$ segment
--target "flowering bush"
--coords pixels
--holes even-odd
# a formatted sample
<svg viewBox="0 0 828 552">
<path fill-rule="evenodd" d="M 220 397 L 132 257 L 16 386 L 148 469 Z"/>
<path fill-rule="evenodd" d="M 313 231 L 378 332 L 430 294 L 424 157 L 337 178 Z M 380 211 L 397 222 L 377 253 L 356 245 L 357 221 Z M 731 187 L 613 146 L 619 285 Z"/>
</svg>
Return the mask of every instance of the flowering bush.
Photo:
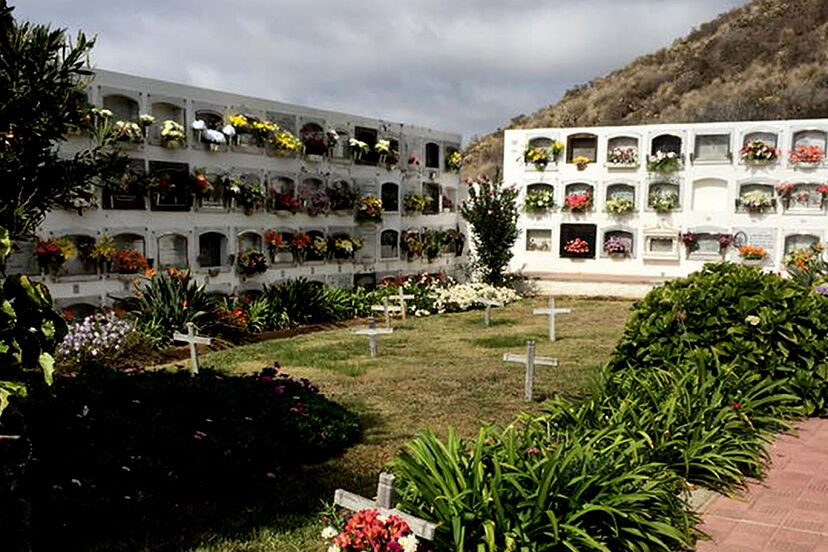
<svg viewBox="0 0 828 552">
<path fill-rule="evenodd" d="M 330 526 L 322 530 L 322 537 L 330 543 L 328 552 L 417 552 L 419 548 L 418 540 L 404 520 L 394 515 L 386 516 L 379 515 L 376 510 L 363 510 L 350 515 L 341 530 Z"/>
<path fill-rule="evenodd" d="M 573 213 L 579 213 L 584 212 L 592 208 L 593 204 L 593 200 L 592 191 L 588 190 L 586 191 L 572 192 L 566 195 L 565 197 L 563 209 Z"/>
<path fill-rule="evenodd" d="M 611 148 L 608 152 L 607 160 L 609 164 L 623 166 L 633 166 L 638 164 L 638 149 L 633 146 L 627 146 L 625 147 L 617 147 Z"/>
<path fill-rule="evenodd" d="M 272 209 L 276 211 L 288 211 L 292 213 L 295 213 L 301 210 L 302 204 L 297 198 L 289 194 L 279 192 L 272 188 L 270 189 L 270 204 Z"/>
<path fill-rule="evenodd" d="M 501 287 L 479 282 L 477 283 L 456 284 L 447 286 L 435 287 L 430 295 L 433 300 L 433 312 L 439 313 L 464 311 L 469 309 L 482 307 L 481 300 L 488 300 L 500 302 L 507 304 L 518 300 L 519 296 L 513 288 Z"/>
<path fill-rule="evenodd" d="M 247 276 L 264 273 L 267 269 L 267 263 L 264 255 L 259 251 L 253 248 L 250 248 L 240 254 L 237 262 L 239 270 L 241 273 Z"/>
<path fill-rule="evenodd" d="M 517 221 L 519 215 L 516 200 L 518 192 L 514 186 L 505 187 L 499 182 L 494 182 L 485 177 L 479 177 L 475 180 L 468 179 L 468 198 L 461 204 L 461 213 L 472 229 L 477 264 L 482 271 L 482 276 L 485 282 L 495 285 L 502 284 L 504 269 L 513 255 L 512 248 L 518 236 Z"/>
<path fill-rule="evenodd" d="M 357 203 L 357 208 L 355 216 L 355 221 L 363 223 L 372 223 L 377 224 L 382 222 L 383 209 L 381 200 L 377 197 L 373 195 L 367 195 L 367 196 L 360 198 Z"/>
<path fill-rule="evenodd" d="M 648 198 L 649 203 L 649 207 L 658 213 L 666 213 L 674 209 L 678 208 L 679 204 L 678 194 L 674 191 L 662 188 L 651 191 Z"/>
<path fill-rule="evenodd" d="M 630 254 L 631 250 L 631 246 L 630 239 L 612 235 L 604 243 L 604 251 L 609 255 L 618 254 L 626 256 Z"/>
<path fill-rule="evenodd" d="M 747 163 L 768 163 L 777 160 L 780 154 L 778 149 L 760 140 L 750 140 L 741 148 L 740 153 L 741 160 Z"/>
<path fill-rule="evenodd" d="M 58 347 L 56 359 L 61 363 L 82 364 L 91 360 L 106 361 L 113 360 L 123 350 L 126 337 L 136 330 L 134 323 L 118 319 L 112 311 L 105 313 L 96 313 L 68 326 L 68 332 Z"/>
<path fill-rule="evenodd" d="M 160 140 L 162 147 L 169 149 L 176 149 L 186 144 L 187 138 L 184 127 L 176 121 L 167 119 L 163 121 L 161 125 L 160 136 Z"/>
<path fill-rule="evenodd" d="M 791 164 L 814 164 L 822 162 L 825 156 L 823 149 L 815 145 L 799 145 L 794 147 L 794 149 L 788 152 L 788 159 Z"/>
<path fill-rule="evenodd" d="M 326 192 L 321 190 L 311 192 L 311 191 L 303 189 L 299 191 L 300 198 L 304 201 L 307 214 L 311 216 L 324 215 L 330 211 L 331 207 L 331 202 Z"/>
<path fill-rule="evenodd" d="M 744 245 L 739 248 L 739 255 L 742 259 L 747 260 L 761 260 L 765 258 L 766 252 L 764 248 L 750 245 Z"/>
<path fill-rule="evenodd" d="M 652 172 L 659 172 L 664 173 L 678 171 L 681 167 L 681 161 L 679 155 L 673 151 L 665 152 L 658 150 L 654 155 L 649 158 L 647 169 Z"/>
<path fill-rule="evenodd" d="M 426 209 L 433 201 L 431 197 L 415 192 L 408 192 L 404 199 L 404 206 L 407 212 L 414 213 L 423 213 Z"/>
<path fill-rule="evenodd" d="M 775 204 L 772 194 L 758 190 L 752 190 L 754 191 L 747 192 L 737 199 L 737 205 L 742 206 L 750 212 L 756 212 L 760 213 L 772 208 Z"/>
<path fill-rule="evenodd" d="M 552 189 L 541 189 L 531 190 L 527 191 L 524 203 L 524 210 L 531 213 L 532 212 L 543 211 L 555 208 L 554 193 Z"/>
<path fill-rule="evenodd" d="M 121 274 L 147 273 L 150 269 L 149 264 L 144 255 L 136 249 L 131 250 L 123 249 L 116 252 L 113 257 L 116 264 L 115 270 Z"/>
<path fill-rule="evenodd" d="M 634 201 L 624 198 L 613 198 L 606 201 L 606 211 L 609 213 L 618 215 L 632 213 L 635 208 Z"/>
<path fill-rule="evenodd" d="M 590 248 L 588 242 L 579 237 L 577 237 L 565 243 L 564 249 L 567 253 L 584 255 L 590 253 Z"/>
</svg>

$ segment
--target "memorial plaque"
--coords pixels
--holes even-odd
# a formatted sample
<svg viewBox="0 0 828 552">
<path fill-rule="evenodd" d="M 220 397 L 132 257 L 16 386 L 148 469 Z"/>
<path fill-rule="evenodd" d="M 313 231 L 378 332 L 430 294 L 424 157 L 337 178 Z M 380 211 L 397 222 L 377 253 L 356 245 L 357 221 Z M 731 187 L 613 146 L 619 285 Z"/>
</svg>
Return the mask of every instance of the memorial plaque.
<svg viewBox="0 0 828 552">
<path fill-rule="evenodd" d="M 728 159 L 730 140 L 729 134 L 716 134 L 714 135 L 700 135 L 696 137 L 695 154 L 697 160 L 702 161 L 722 161 Z"/>
<path fill-rule="evenodd" d="M 624 199 L 635 202 L 635 189 L 633 186 L 624 184 L 615 184 L 608 187 L 607 196 L 607 200 Z"/>
<path fill-rule="evenodd" d="M 734 236 L 740 237 L 745 236 L 742 240 L 744 242 L 737 245 L 748 245 L 763 248 L 766 252 L 765 262 L 772 263 L 775 256 L 777 237 L 777 229 L 771 228 L 746 228 L 742 227 L 733 229 Z M 731 247 L 731 257 L 735 260 L 739 260 L 739 254 L 738 247 Z"/>
<path fill-rule="evenodd" d="M 668 254 L 673 252 L 675 247 L 675 238 L 655 237 L 649 240 L 649 251 L 653 253 L 661 253 Z"/>
</svg>

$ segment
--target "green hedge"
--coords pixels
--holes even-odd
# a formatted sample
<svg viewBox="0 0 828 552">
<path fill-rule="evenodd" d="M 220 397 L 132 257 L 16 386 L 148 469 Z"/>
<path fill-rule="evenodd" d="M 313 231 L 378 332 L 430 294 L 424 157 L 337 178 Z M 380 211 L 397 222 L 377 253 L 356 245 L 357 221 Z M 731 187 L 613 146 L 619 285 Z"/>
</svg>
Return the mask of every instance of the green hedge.
<svg viewBox="0 0 828 552">
<path fill-rule="evenodd" d="M 402 481 L 401 509 L 440 522 L 438 548 L 451 551 L 668 550 L 694 546 L 696 517 L 679 497 L 692 483 L 727 493 L 742 484 L 746 476 L 761 477 L 767 461 L 765 446 L 796 417 L 825 413 L 828 388 L 828 300 L 805 287 L 737 264 L 710 265 L 690 277 L 660 286 L 638 302 L 596 394 L 578 405 L 559 400 L 547 403 L 543 416 L 524 416 L 502 432 L 487 427 L 477 439 L 462 441 L 451 435 L 445 443 L 429 433 L 414 440 L 392 465 Z"/>
</svg>

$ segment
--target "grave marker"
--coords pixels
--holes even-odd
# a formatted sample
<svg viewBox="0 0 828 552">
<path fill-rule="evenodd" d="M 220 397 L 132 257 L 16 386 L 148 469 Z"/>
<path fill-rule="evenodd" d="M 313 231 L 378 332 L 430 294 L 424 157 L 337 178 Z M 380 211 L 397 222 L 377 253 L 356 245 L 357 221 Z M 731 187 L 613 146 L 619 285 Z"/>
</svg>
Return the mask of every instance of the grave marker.
<svg viewBox="0 0 828 552">
<path fill-rule="evenodd" d="M 549 316 L 549 341 L 556 341 L 556 314 L 571 314 L 571 309 L 565 308 L 556 309 L 554 299 L 549 299 L 549 306 L 545 309 L 541 308 L 532 310 L 534 315 L 545 315 Z"/>
<path fill-rule="evenodd" d="M 377 328 L 375 320 L 372 318 L 369 320 L 368 327 L 353 330 L 353 334 L 359 336 L 369 336 L 369 341 L 370 353 L 371 357 L 377 357 L 377 338 L 381 335 L 388 335 L 394 332 L 392 328 Z"/>
<path fill-rule="evenodd" d="M 484 317 L 486 327 L 491 325 L 491 311 L 492 307 L 503 307 L 505 303 L 501 302 L 487 299 L 481 299 L 477 302 L 486 306 Z"/>
<path fill-rule="evenodd" d="M 187 328 L 187 334 L 182 334 L 176 331 L 173 335 L 174 341 L 188 343 L 190 348 L 190 353 L 192 364 L 191 373 L 194 375 L 198 374 L 199 370 L 198 356 L 197 351 L 197 344 L 203 344 L 207 345 L 211 344 L 212 339 L 195 335 L 194 325 L 191 321 L 186 324 Z"/>
<path fill-rule="evenodd" d="M 340 489 L 335 490 L 334 504 L 354 512 L 368 509 L 377 510 L 379 514 L 385 516 L 394 515 L 404 520 L 416 536 L 426 540 L 433 540 L 437 526 L 433 523 L 413 516 L 400 511 L 395 508 L 394 474 L 380 473 L 376 500 L 368 499 L 356 494 Z"/>
<path fill-rule="evenodd" d="M 504 354 L 503 361 L 525 364 L 526 368 L 524 392 L 525 400 L 531 401 L 533 397 L 534 377 L 535 365 L 550 366 L 556 367 L 559 366 L 559 360 L 554 358 L 540 357 L 536 357 L 536 345 L 535 341 L 531 340 L 527 342 L 527 351 L 526 355 L 520 355 L 508 353 Z"/>
<path fill-rule="evenodd" d="M 391 312 L 404 312 L 403 307 L 393 306 L 389 305 L 389 301 L 388 297 L 383 297 L 383 305 L 372 305 L 372 311 L 384 312 L 385 325 L 386 329 L 391 327 L 390 320 L 390 316 Z"/>
<path fill-rule="evenodd" d="M 416 299 L 415 295 L 409 294 L 404 294 L 402 287 L 398 287 L 398 294 L 395 298 L 399 301 L 399 305 L 401 309 L 401 315 L 402 321 L 406 320 L 407 311 L 406 300 L 411 299 Z"/>
</svg>

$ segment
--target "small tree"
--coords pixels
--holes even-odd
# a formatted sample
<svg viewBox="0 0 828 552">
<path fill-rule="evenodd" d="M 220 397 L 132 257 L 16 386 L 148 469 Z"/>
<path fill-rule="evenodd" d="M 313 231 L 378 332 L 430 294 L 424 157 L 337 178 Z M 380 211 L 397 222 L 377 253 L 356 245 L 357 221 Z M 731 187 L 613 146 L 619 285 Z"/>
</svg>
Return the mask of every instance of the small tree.
<svg viewBox="0 0 828 552">
<path fill-rule="evenodd" d="M 472 238 L 474 246 L 474 253 L 484 281 L 494 285 L 502 285 L 504 278 L 504 269 L 512 257 L 512 249 L 518 237 L 517 221 L 519 214 L 516 200 L 517 192 L 514 186 L 505 187 L 497 180 L 493 181 L 486 177 L 481 176 L 474 180 L 468 180 L 469 196 L 461 205 L 461 214 L 472 227 Z"/>
</svg>

